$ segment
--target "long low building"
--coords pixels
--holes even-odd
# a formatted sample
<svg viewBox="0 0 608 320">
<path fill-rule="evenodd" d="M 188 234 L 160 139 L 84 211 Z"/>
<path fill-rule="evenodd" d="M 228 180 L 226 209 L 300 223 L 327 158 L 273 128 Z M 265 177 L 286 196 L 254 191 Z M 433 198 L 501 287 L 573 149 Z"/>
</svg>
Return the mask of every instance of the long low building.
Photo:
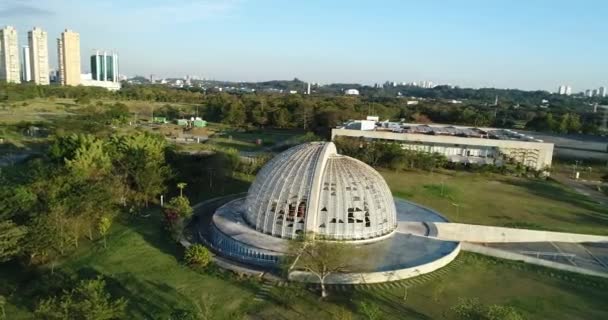
<svg viewBox="0 0 608 320">
<path fill-rule="evenodd" d="M 465 163 L 502 165 L 506 161 L 513 161 L 535 170 L 544 171 L 551 167 L 554 145 L 507 129 L 466 127 L 466 126 L 414 124 L 391 122 L 378 122 L 371 128 L 368 120 L 357 120 L 332 130 L 332 140 L 339 136 L 353 137 L 379 141 L 394 142 L 400 143 L 404 149 L 441 154 L 447 157 L 449 161 Z"/>
</svg>

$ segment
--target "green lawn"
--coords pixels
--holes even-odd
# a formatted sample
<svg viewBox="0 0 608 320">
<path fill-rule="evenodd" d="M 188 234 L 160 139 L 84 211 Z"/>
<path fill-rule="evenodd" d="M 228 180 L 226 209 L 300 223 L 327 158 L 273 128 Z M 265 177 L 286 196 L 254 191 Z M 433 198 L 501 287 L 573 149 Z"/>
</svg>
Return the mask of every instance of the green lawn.
<svg viewBox="0 0 608 320">
<path fill-rule="evenodd" d="M 608 234 L 608 209 L 595 203 L 588 198 L 550 179 L 545 181 L 489 174 L 448 171 L 440 173 L 418 172 L 395 172 L 387 170 L 380 170 L 393 192 L 395 196 L 411 200 L 437 210 L 453 221 L 466 223 L 540 229 L 577 233 Z"/>
<path fill-rule="evenodd" d="M 40 275 L 17 272 L 15 268 L 5 267 L 0 269 L 2 273 L 0 293 L 10 297 L 6 310 L 9 319 L 32 319 L 31 310 L 44 291 L 55 288 L 67 278 L 104 276 L 111 294 L 128 298 L 128 319 L 167 319 L 170 312 L 179 309 L 195 310 L 204 295 L 210 295 L 218 307 L 217 319 L 236 319 L 247 313 L 246 319 L 332 319 L 341 309 L 357 314 L 357 304 L 362 301 L 372 302 L 382 310 L 383 319 L 455 319 L 450 308 L 457 303 L 459 298 L 478 298 L 482 304 L 512 305 L 529 319 L 605 319 L 608 315 L 608 281 L 570 274 L 516 262 L 501 261 L 473 254 L 462 253 L 453 264 L 434 273 L 413 279 L 397 282 L 394 286 L 374 285 L 351 287 L 347 290 L 331 288 L 329 300 L 321 301 L 313 290 L 302 289 L 298 284 L 285 287 L 271 287 L 270 291 L 261 295 L 264 301 L 253 300 L 261 292 L 261 283 L 254 279 L 246 279 L 218 271 L 208 272 L 191 270 L 180 262 L 181 250 L 164 236 L 157 216 L 115 226 L 108 238 L 108 248 L 104 250 L 99 242 L 84 245 L 75 253 L 55 267 L 55 275 Z M 401 301 L 407 285 L 407 301 Z M 6 290 L 15 291 L 14 295 L 8 295 Z"/>
<path fill-rule="evenodd" d="M 516 262 L 504 261 L 462 252 L 454 263 L 429 275 L 398 282 L 394 285 L 375 285 L 351 287 L 347 290 L 331 287 L 329 300 L 321 301 L 314 290 L 303 289 L 299 286 L 273 287 L 263 294 L 259 280 L 242 278 L 225 272 L 192 270 L 181 263 L 181 248 L 170 241 L 161 227 L 159 211 L 153 209 L 151 217 L 116 223 L 108 237 L 108 248 L 104 250 L 100 241 L 82 244 L 77 251 L 56 265 L 54 274 L 50 274 L 48 266 L 38 270 L 26 271 L 16 265 L 0 266 L 0 294 L 9 297 L 6 308 L 8 319 L 31 319 L 35 303 L 41 298 L 60 291 L 65 279 L 90 278 L 100 275 L 105 278 L 111 294 L 128 298 L 128 319 L 166 319 L 171 312 L 178 309 L 195 310 L 204 295 L 210 295 L 218 306 L 218 319 L 239 319 L 238 315 L 247 314 L 246 319 L 331 319 L 342 310 L 360 315 L 356 306 L 362 301 L 372 302 L 382 310 L 384 319 L 455 319 L 451 308 L 462 298 L 477 298 L 485 305 L 496 304 L 511 305 L 530 319 L 602 319 L 608 317 L 608 281 L 566 273 Z M 399 185 L 401 195 L 422 203 L 424 199 L 433 200 L 429 205 L 448 201 L 445 197 L 463 199 L 470 193 L 476 194 L 477 203 L 493 202 L 497 206 L 507 206 L 505 202 L 488 199 L 488 191 L 481 191 L 483 185 L 490 185 L 495 190 L 508 195 L 505 200 L 527 193 L 526 200 L 527 204 L 578 207 L 580 199 L 563 199 L 575 203 L 567 204 L 543 194 L 534 194 L 525 188 L 525 183 L 540 184 L 539 190 L 557 187 L 551 182 L 541 182 L 496 176 L 490 177 L 466 173 L 437 174 L 413 173 L 395 173 L 382 171 L 392 187 Z M 247 181 L 229 183 L 223 193 L 219 187 L 204 191 L 201 200 L 225 193 L 246 190 Z M 434 179 L 445 180 L 444 188 L 433 186 Z M 463 218 L 474 219 L 474 214 L 462 211 Z M 401 300 L 407 285 L 407 301 Z M 523 204 L 509 203 L 512 209 Z M 257 294 L 265 301 L 255 301 Z M 489 217 L 482 222 L 489 222 L 494 218 Z M 468 189 L 460 190 L 465 184 Z"/>
</svg>

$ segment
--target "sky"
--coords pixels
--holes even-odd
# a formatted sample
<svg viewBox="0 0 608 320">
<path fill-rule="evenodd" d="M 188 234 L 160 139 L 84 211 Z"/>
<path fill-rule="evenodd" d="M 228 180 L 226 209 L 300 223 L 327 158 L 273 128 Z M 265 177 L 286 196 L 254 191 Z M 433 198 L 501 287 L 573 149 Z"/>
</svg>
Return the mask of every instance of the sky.
<svg viewBox="0 0 608 320">
<path fill-rule="evenodd" d="M 192 74 L 209 79 L 239 81 L 257 81 L 298 78 L 305 81 L 325 83 L 337 82 L 374 84 L 389 81 L 405 82 L 426 80 L 465 87 L 487 87 L 554 90 L 561 84 L 571 85 L 575 92 L 608 84 L 608 0 L 563 1 L 559 0 L 375 0 L 306 0 L 302 1 L 272 0 L 0 0 L 0 25 L 13 25 L 18 29 L 21 46 L 27 43 L 27 31 L 36 25 L 48 31 L 51 68 L 56 66 L 56 39 L 62 30 L 68 28 L 80 33 L 83 72 L 90 70 L 88 55 L 95 49 L 116 50 L 119 54 L 121 73 L 131 76 L 181 77 Z"/>
</svg>

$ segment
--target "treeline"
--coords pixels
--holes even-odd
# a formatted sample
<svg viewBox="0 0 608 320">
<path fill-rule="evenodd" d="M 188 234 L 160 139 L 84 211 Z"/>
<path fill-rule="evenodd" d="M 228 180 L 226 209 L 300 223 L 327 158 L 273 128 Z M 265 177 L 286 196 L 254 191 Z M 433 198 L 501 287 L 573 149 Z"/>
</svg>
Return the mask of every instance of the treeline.
<svg viewBox="0 0 608 320">
<path fill-rule="evenodd" d="M 334 141 L 339 152 L 343 154 L 360 160 L 372 166 L 388 168 L 394 170 L 414 169 L 429 170 L 448 167 L 448 159 L 443 155 L 436 153 L 427 153 L 416 151 L 402 149 L 399 143 L 389 143 L 374 141 L 367 141 L 363 139 L 348 137 L 336 137 Z"/>
<path fill-rule="evenodd" d="M 540 113 L 533 118 L 533 119 L 526 123 L 526 129 L 536 131 L 562 133 L 577 133 L 582 132 L 584 133 L 595 134 L 599 133 L 599 127 L 593 123 L 588 121 L 583 124 L 579 115 L 574 113 L 565 113 L 556 117 L 551 113 L 548 112 L 544 113 Z"/>
<path fill-rule="evenodd" d="M 120 211 L 135 214 L 155 200 L 159 194 L 166 190 L 166 183 L 172 173 L 165 160 L 166 145 L 163 138 L 145 133 L 137 133 L 129 135 L 115 135 L 108 138 L 98 138 L 91 135 L 79 134 L 58 137 L 44 156 L 14 167 L 4 168 L 0 173 L 0 224 L 0 262 L 18 258 L 30 264 L 45 263 L 65 254 L 78 247 L 80 240 L 86 237 L 91 240 L 104 236 Z"/>
<path fill-rule="evenodd" d="M 164 102 L 200 103 L 204 95 L 200 92 L 192 91 L 185 89 L 177 89 L 171 88 L 161 85 L 132 85 L 127 83 L 123 83 L 123 87 L 118 91 L 110 91 L 104 88 L 99 87 L 79 86 L 63 86 L 51 85 L 43 86 L 30 83 L 19 84 L 7 83 L 0 83 L 0 104 L 8 104 L 18 102 L 24 100 L 38 98 L 64 98 L 89 100 L 98 99 L 137 100 Z"/>
<path fill-rule="evenodd" d="M 73 98 L 82 104 L 94 104 L 102 99 L 131 100 L 141 100 L 159 102 L 168 102 L 166 106 L 154 111 L 154 115 L 165 115 L 171 117 L 178 117 L 200 115 L 211 121 L 220 122 L 239 127 L 252 127 L 300 128 L 308 131 L 312 130 L 319 135 L 327 136 L 331 128 L 349 119 L 360 119 L 370 114 L 377 115 L 382 119 L 401 120 L 424 123 L 432 122 L 475 126 L 513 128 L 525 127 L 531 130 L 548 131 L 563 133 L 583 133 L 594 134 L 599 133 L 602 122 L 602 113 L 592 113 L 592 108 L 581 101 L 573 105 L 553 106 L 549 109 L 539 107 L 534 104 L 513 105 L 509 102 L 501 101 L 498 106 L 472 99 L 459 104 L 451 104 L 437 99 L 423 100 L 417 105 L 408 105 L 406 99 L 373 96 L 359 97 L 336 95 L 315 95 L 309 96 L 277 94 L 251 94 L 205 93 L 173 88 L 160 85 L 126 85 L 117 92 L 111 92 L 101 88 L 83 87 L 68 87 L 4 84 L 0 84 L 0 105 L 6 106 L 17 101 L 38 97 Z M 491 96 L 496 89 L 481 89 L 471 91 L 482 96 L 476 98 Z M 541 93 L 527 93 L 536 99 L 542 97 Z M 461 89 L 437 88 L 432 90 L 467 90 L 473 89 Z M 525 91 L 513 90 L 513 95 L 523 95 Z M 189 106 L 170 105 L 178 102 Z M 558 95 L 555 99 L 567 99 Z"/>
</svg>

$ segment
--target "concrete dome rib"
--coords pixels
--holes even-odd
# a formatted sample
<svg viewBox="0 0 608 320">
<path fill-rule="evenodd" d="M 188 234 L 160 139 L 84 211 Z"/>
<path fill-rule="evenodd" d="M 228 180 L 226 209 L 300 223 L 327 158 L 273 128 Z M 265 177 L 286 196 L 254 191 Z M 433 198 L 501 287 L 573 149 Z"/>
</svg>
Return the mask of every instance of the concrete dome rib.
<svg viewBox="0 0 608 320">
<path fill-rule="evenodd" d="M 294 238 L 301 233 L 311 232 L 329 239 L 344 240 L 362 240 L 380 237 L 393 231 L 396 226 L 396 212 L 391 193 L 382 176 L 369 166 L 358 160 L 337 154 L 335 146 L 332 142 L 311 142 L 294 147 L 278 155 L 262 168 L 249 190 L 245 206 L 245 220 L 260 232 L 283 238 Z"/>
</svg>

